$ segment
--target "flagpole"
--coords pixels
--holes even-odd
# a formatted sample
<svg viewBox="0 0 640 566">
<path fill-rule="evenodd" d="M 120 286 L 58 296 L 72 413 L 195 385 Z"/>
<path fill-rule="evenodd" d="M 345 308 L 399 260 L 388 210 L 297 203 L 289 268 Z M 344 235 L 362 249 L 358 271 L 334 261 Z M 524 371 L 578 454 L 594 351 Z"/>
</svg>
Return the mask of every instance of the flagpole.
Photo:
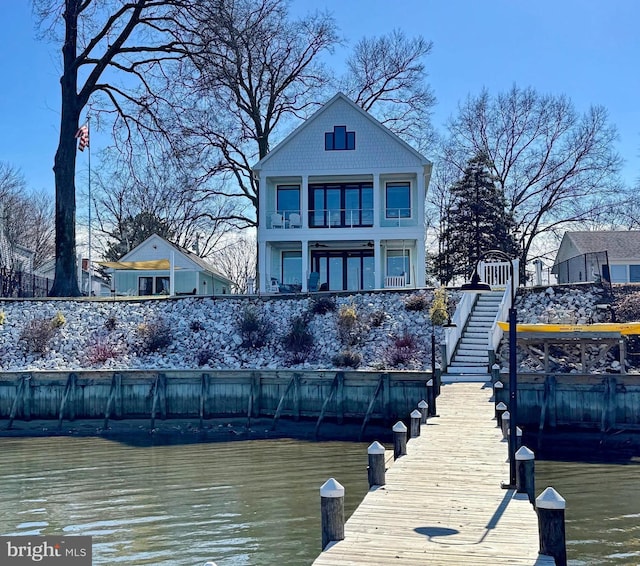
<svg viewBox="0 0 640 566">
<path fill-rule="evenodd" d="M 88 287 L 88 297 L 92 296 L 92 247 L 91 230 L 92 226 L 91 207 L 91 146 L 89 142 L 87 147 L 88 151 L 88 274 L 89 278 Z M 87 130 L 88 138 L 90 141 L 90 115 L 87 115 Z"/>
</svg>

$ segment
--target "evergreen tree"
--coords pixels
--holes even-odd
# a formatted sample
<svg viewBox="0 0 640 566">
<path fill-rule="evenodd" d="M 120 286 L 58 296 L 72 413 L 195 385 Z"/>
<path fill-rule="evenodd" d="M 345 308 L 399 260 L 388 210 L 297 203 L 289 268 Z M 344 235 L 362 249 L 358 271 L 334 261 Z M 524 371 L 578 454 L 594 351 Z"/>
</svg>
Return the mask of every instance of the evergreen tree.
<svg viewBox="0 0 640 566">
<path fill-rule="evenodd" d="M 439 251 L 434 261 L 436 271 L 441 282 L 446 285 L 457 277 L 470 278 L 477 262 L 484 252 L 493 249 L 500 250 L 510 256 L 516 257 L 518 253 L 517 241 L 514 236 L 514 223 L 512 215 L 507 210 L 507 204 L 504 194 L 497 186 L 491 175 L 486 157 L 480 153 L 469 161 L 461 179 L 450 188 L 450 202 L 439 238 Z"/>
<path fill-rule="evenodd" d="M 175 235 L 166 221 L 151 212 L 140 212 L 134 217 L 126 217 L 118 226 L 116 231 L 113 235 L 114 241 L 109 242 L 103 256 L 109 261 L 118 261 L 126 254 L 144 241 L 153 234 L 157 234 L 169 241 L 173 242 Z"/>
</svg>

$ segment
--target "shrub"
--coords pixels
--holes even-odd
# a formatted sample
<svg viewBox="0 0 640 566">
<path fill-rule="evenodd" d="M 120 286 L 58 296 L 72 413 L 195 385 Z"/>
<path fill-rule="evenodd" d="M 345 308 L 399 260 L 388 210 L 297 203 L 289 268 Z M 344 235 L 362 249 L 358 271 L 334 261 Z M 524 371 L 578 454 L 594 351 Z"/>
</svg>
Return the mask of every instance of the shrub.
<svg viewBox="0 0 640 566">
<path fill-rule="evenodd" d="M 322 315 L 328 312 L 332 312 L 336 310 L 336 305 L 335 298 L 331 296 L 320 296 L 314 298 L 311 302 L 310 309 L 313 314 L 318 314 Z"/>
<path fill-rule="evenodd" d="M 342 352 L 338 354 L 332 358 L 332 363 L 337 367 L 349 367 L 355 369 L 359 367 L 362 361 L 362 357 L 359 353 L 348 350 Z"/>
<path fill-rule="evenodd" d="M 43 319 L 31 319 L 25 326 L 20 333 L 19 340 L 28 352 L 41 354 L 47 351 L 51 340 L 55 334 L 58 327 L 54 326 L 51 320 Z"/>
<path fill-rule="evenodd" d="M 298 316 L 292 319 L 290 328 L 283 338 L 282 343 L 288 355 L 293 363 L 300 363 L 306 360 L 313 346 L 313 336 L 309 329 L 309 321 L 303 316 Z"/>
<path fill-rule="evenodd" d="M 141 342 L 142 351 L 146 353 L 163 350 L 169 346 L 173 341 L 173 333 L 171 328 L 168 323 L 161 319 L 157 319 L 151 322 L 140 324 L 137 329 L 138 336 Z"/>
<path fill-rule="evenodd" d="M 394 338 L 392 344 L 387 348 L 385 358 L 388 365 L 392 367 L 398 367 L 407 365 L 414 361 L 419 351 L 417 339 L 412 335 L 406 333 L 401 336 Z"/>
<path fill-rule="evenodd" d="M 372 327 L 378 327 L 382 325 L 386 318 L 386 312 L 382 310 L 378 310 L 371 313 L 369 318 L 369 322 Z"/>
<path fill-rule="evenodd" d="M 255 307 L 250 306 L 245 308 L 238 323 L 238 327 L 242 340 L 242 347 L 247 348 L 261 348 L 267 344 L 272 332 L 272 326 L 266 317 L 259 314 Z"/>
<path fill-rule="evenodd" d="M 66 322 L 66 320 L 63 314 L 59 311 L 58 311 L 51 321 L 51 325 L 55 328 L 59 328 L 63 326 Z"/>
<path fill-rule="evenodd" d="M 117 320 L 115 316 L 111 315 L 105 320 L 104 325 L 105 329 L 110 332 L 116 329 L 117 325 Z"/>
<path fill-rule="evenodd" d="M 198 332 L 204 330 L 204 326 L 202 322 L 198 320 L 192 320 L 190 323 L 190 330 L 193 332 Z"/>
<path fill-rule="evenodd" d="M 417 293 L 413 294 L 406 298 L 404 302 L 406 310 L 411 311 L 422 311 L 426 309 L 429 305 L 428 298 L 423 294 Z"/>
<path fill-rule="evenodd" d="M 120 356 L 121 352 L 121 349 L 118 344 L 105 339 L 104 337 L 95 337 L 93 342 L 87 349 L 85 356 L 87 363 L 91 365 L 98 365 L 104 363 L 110 359 L 114 359 Z"/>
<path fill-rule="evenodd" d="M 440 326 L 446 324 L 449 318 L 448 313 L 448 298 L 446 289 L 443 286 L 435 290 L 433 300 L 429 312 L 430 319 L 433 325 Z"/>
<path fill-rule="evenodd" d="M 215 359 L 215 352 L 209 349 L 204 349 L 197 352 L 197 365 L 200 367 L 208 364 L 210 361 Z"/>
<path fill-rule="evenodd" d="M 340 308 L 337 319 L 338 333 L 340 339 L 344 344 L 353 345 L 359 341 L 361 332 L 364 330 L 360 322 L 356 306 L 352 304 L 353 305 L 344 305 Z"/>
</svg>

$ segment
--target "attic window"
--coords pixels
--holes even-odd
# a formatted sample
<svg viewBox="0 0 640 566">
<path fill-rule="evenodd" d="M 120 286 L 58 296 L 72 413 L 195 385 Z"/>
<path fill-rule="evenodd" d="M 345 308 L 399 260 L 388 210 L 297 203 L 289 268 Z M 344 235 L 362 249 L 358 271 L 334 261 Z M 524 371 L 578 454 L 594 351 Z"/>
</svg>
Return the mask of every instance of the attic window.
<svg viewBox="0 0 640 566">
<path fill-rule="evenodd" d="M 325 132 L 325 151 L 342 150 L 355 150 L 355 131 L 347 131 L 345 126 L 334 126 L 333 132 Z"/>
</svg>

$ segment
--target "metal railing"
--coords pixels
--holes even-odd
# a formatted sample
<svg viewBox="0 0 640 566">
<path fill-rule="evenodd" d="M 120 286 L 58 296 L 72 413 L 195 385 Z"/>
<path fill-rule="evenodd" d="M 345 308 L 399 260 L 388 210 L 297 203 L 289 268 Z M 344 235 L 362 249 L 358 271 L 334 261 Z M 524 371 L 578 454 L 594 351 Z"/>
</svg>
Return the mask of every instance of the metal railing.
<svg viewBox="0 0 640 566">
<path fill-rule="evenodd" d="M 334 228 L 373 227 L 373 208 L 356 209 L 352 208 L 346 209 L 337 209 L 332 208 L 328 209 L 314 209 L 309 211 L 309 228 Z"/>
<path fill-rule="evenodd" d="M 30 273 L 2 268 L 0 271 L 0 296 L 7 298 L 20 298 L 47 297 L 53 285 L 53 279 L 45 278 Z"/>
</svg>

